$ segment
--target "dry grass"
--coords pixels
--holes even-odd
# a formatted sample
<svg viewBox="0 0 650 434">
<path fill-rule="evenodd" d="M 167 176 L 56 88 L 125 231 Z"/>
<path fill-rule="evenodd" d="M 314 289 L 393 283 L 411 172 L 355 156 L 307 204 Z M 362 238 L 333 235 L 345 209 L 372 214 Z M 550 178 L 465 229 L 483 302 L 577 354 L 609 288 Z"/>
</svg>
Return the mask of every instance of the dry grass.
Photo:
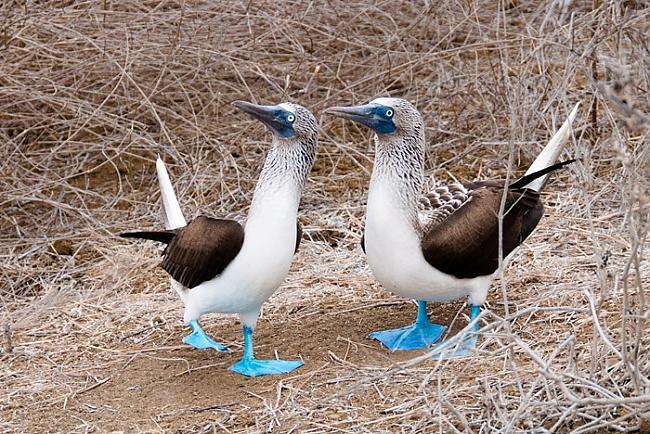
<svg viewBox="0 0 650 434">
<path fill-rule="evenodd" d="M 650 311 L 648 250 L 650 162 L 648 116 L 650 7 L 646 1 L 604 2 L 461 1 L 443 2 L 178 2 L 153 0 L 113 2 L 8 2 L 0 13 L 0 226 L 1 248 L 0 323 L 5 329 L 0 376 L 0 430 L 11 432 L 77 431 L 288 432 L 590 432 L 648 430 L 650 415 Z M 370 330 L 408 322 L 415 309 L 384 291 L 372 280 L 358 246 L 372 153 L 367 131 L 320 114 L 329 105 L 362 102 L 386 93 L 411 99 L 424 114 L 429 142 L 428 165 L 439 180 L 500 177 L 529 163 L 577 100 L 584 103 L 567 153 L 582 161 L 556 177 L 546 190 L 547 216 L 492 289 L 477 356 L 461 362 L 423 360 L 426 354 L 389 354 L 363 337 Z M 246 380 L 227 373 L 225 356 L 187 350 L 178 345 L 183 332 L 180 303 L 170 290 L 152 247 L 121 243 L 114 234 L 126 229 L 158 226 L 159 218 L 153 160 L 158 153 L 166 160 L 187 216 L 245 214 L 269 136 L 262 128 L 227 104 L 236 98 L 272 103 L 290 99 L 311 108 L 320 120 L 323 131 L 319 155 L 301 206 L 307 236 L 287 283 L 266 305 L 257 338 L 263 349 L 306 358 L 306 367 L 285 378 Z M 230 318 L 211 314 L 207 322 L 210 331 L 237 349 L 238 325 Z M 464 308 L 460 303 L 435 307 L 431 315 L 450 320 Z"/>
</svg>

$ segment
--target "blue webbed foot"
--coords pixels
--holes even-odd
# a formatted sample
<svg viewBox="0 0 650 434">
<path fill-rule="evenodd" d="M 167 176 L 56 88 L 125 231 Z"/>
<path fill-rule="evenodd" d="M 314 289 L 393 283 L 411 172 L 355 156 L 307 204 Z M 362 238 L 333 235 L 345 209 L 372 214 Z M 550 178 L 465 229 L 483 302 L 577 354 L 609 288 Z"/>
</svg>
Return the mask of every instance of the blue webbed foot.
<svg viewBox="0 0 650 434">
<path fill-rule="evenodd" d="M 301 361 L 269 360 L 259 360 L 254 358 L 252 328 L 244 324 L 243 330 L 244 338 L 244 349 L 242 359 L 233 365 L 229 367 L 229 370 L 248 377 L 255 377 L 265 375 L 284 374 L 292 371 L 305 364 Z"/>
<path fill-rule="evenodd" d="M 438 324 L 429 323 L 427 316 L 425 301 L 418 301 L 418 313 L 416 322 L 414 324 L 397 329 L 373 332 L 369 334 L 369 338 L 378 340 L 385 346 L 392 351 L 401 350 L 411 350 L 427 348 L 437 341 L 442 335 L 447 328 Z"/>
<path fill-rule="evenodd" d="M 252 358 L 250 359 L 242 358 L 240 361 L 229 367 L 229 370 L 248 377 L 254 377 L 266 375 L 283 374 L 290 372 L 298 368 L 304 364 L 302 361 L 268 360 L 260 360 Z"/>
<path fill-rule="evenodd" d="M 192 333 L 188 335 L 183 338 L 183 342 L 197 349 L 204 349 L 213 348 L 218 351 L 223 352 L 227 352 L 228 350 L 225 346 L 215 341 L 207 335 L 199 325 L 197 321 L 190 321 L 189 326 L 193 329 Z"/>
<path fill-rule="evenodd" d="M 442 335 L 447 327 L 441 325 L 429 323 L 425 325 L 419 325 L 416 323 L 401 328 L 382 331 L 373 332 L 368 335 L 369 338 L 378 340 L 385 346 L 392 351 L 401 350 L 411 350 L 427 348 L 437 341 Z"/>
<path fill-rule="evenodd" d="M 479 329 L 478 322 L 474 320 L 480 315 L 480 307 L 475 305 L 470 305 L 470 322 L 474 321 L 474 324 L 471 330 L 463 332 L 463 336 L 458 335 L 448 339 L 446 339 L 434 347 L 432 350 L 434 357 L 444 359 L 459 358 L 471 356 L 477 344 L 477 333 Z M 443 350 L 439 349 L 444 345 L 446 346 Z"/>
</svg>

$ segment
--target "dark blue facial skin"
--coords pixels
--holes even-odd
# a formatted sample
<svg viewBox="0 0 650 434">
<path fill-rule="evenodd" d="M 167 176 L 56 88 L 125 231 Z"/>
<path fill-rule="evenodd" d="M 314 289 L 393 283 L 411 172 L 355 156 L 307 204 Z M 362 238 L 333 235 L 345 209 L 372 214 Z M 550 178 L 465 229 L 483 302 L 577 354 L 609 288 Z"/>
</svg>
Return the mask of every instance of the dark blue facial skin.
<svg viewBox="0 0 650 434">
<path fill-rule="evenodd" d="M 334 107 L 329 110 L 334 114 L 340 117 L 346 118 L 362 124 L 370 128 L 378 134 L 388 134 L 396 131 L 396 127 L 393 121 L 394 111 L 391 107 L 373 103 L 364 105 L 348 107 Z"/>
<path fill-rule="evenodd" d="M 278 135 L 285 138 L 289 138 L 295 136 L 295 131 L 293 127 L 293 124 L 295 120 L 295 115 L 289 111 L 281 108 L 277 108 L 269 112 L 269 117 L 261 120 Z"/>
<path fill-rule="evenodd" d="M 277 135 L 284 138 L 289 138 L 295 136 L 295 131 L 293 126 L 296 118 L 296 115 L 289 111 L 278 106 L 257 105 L 243 101 L 233 101 L 232 104 L 264 123 Z"/>
</svg>

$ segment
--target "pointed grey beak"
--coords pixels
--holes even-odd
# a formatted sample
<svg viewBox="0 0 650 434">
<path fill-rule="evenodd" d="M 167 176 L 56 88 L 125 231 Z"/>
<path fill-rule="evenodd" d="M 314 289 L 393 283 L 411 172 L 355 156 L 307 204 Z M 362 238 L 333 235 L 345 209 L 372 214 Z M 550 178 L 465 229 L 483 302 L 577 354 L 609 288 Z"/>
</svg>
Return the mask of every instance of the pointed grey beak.
<svg viewBox="0 0 650 434">
<path fill-rule="evenodd" d="M 262 122 L 271 129 L 274 134 L 286 138 L 291 137 L 295 134 L 292 123 L 287 120 L 287 115 L 291 114 L 281 107 L 276 105 L 272 106 L 266 105 L 259 105 L 243 101 L 237 100 L 232 102 L 232 105 L 249 114 Z"/>
<path fill-rule="evenodd" d="M 332 107 L 326 110 L 326 112 L 342 118 L 346 118 L 364 125 L 372 129 L 378 134 L 393 133 L 396 129 L 395 125 L 391 119 L 384 115 L 389 108 L 376 103 L 370 103 L 364 105 L 341 107 Z"/>
<path fill-rule="evenodd" d="M 366 105 L 348 106 L 338 106 L 329 108 L 324 111 L 327 113 L 339 117 L 352 120 L 363 124 L 367 126 L 368 119 L 373 117 L 372 109 L 373 109 L 375 105 L 367 104 Z"/>
<path fill-rule="evenodd" d="M 267 123 L 275 118 L 275 112 L 277 108 L 276 106 L 259 105 L 239 100 L 237 100 L 230 103 L 234 106 L 247 113 L 251 115 L 262 122 Z"/>
</svg>

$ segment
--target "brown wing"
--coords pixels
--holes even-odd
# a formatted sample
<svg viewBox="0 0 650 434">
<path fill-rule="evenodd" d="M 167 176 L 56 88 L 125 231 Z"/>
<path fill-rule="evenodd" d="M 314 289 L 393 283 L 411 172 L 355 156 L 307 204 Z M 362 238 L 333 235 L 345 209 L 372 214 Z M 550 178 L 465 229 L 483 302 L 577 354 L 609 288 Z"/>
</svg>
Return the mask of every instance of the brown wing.
<svg viewBox="0 0 650 434">
<path fill-rule="evenodd" d="M 466 203 L 470 197 L 470 193 L 464 184 L 456 183 L 437 187 L 426 194 L 419 200 L 419 217 L 426 234 L 430 228 L 443 222 L 453 213 Z"/>
<path fill-rule="evenodd" d="M 187 288 L 192 288 L 220 274 L 237 255 L 241 249 L 244 239 L 244 230 L 240 224 L 232 220 L 216 219 L 200 216 L 178 231 L 175 237 L 169 243 L 163 254 L 162 268 L 166 270 L 173 278 Z"/>
<path fill-rule="evenodd" d="M 302 232 L 303 234 L 301 222 L 297 221 L 296 233 L 296 237 L 294 254 L 298 252 L 299 247 L 302 237 Z"/>
<path fill-rule="evenodd" d="M 425 233 L 432 227 L 438 225 L 444 221 L 454 212 L 469 200 L 469 192 L 463 184 L 457 183 L 436 187 L 418 200 L 418 216 Z M 360 246 L 365 254 L 365 228 L 361 235 Z"/>
<path fill-rule="evenodd" d="M 427 262 L 442 272 L 461 278 L 471 278 L 491 274 L 497 270 L 499 261 L 498 254 L 498 215 L 504 186 L 503 182 L 494 181 L 463 184 L 468 192 L 468 200 L 448 214 L 444 220 L 433 224 L 428 228 L 423 237 L 421 247 Z M 523 189 L 521 190 L 508 190 L 503 221 L 503 256 L 505 257 L 528 237 L 543 215 L 543 206 L 536 191 Z"/>
</svg>

